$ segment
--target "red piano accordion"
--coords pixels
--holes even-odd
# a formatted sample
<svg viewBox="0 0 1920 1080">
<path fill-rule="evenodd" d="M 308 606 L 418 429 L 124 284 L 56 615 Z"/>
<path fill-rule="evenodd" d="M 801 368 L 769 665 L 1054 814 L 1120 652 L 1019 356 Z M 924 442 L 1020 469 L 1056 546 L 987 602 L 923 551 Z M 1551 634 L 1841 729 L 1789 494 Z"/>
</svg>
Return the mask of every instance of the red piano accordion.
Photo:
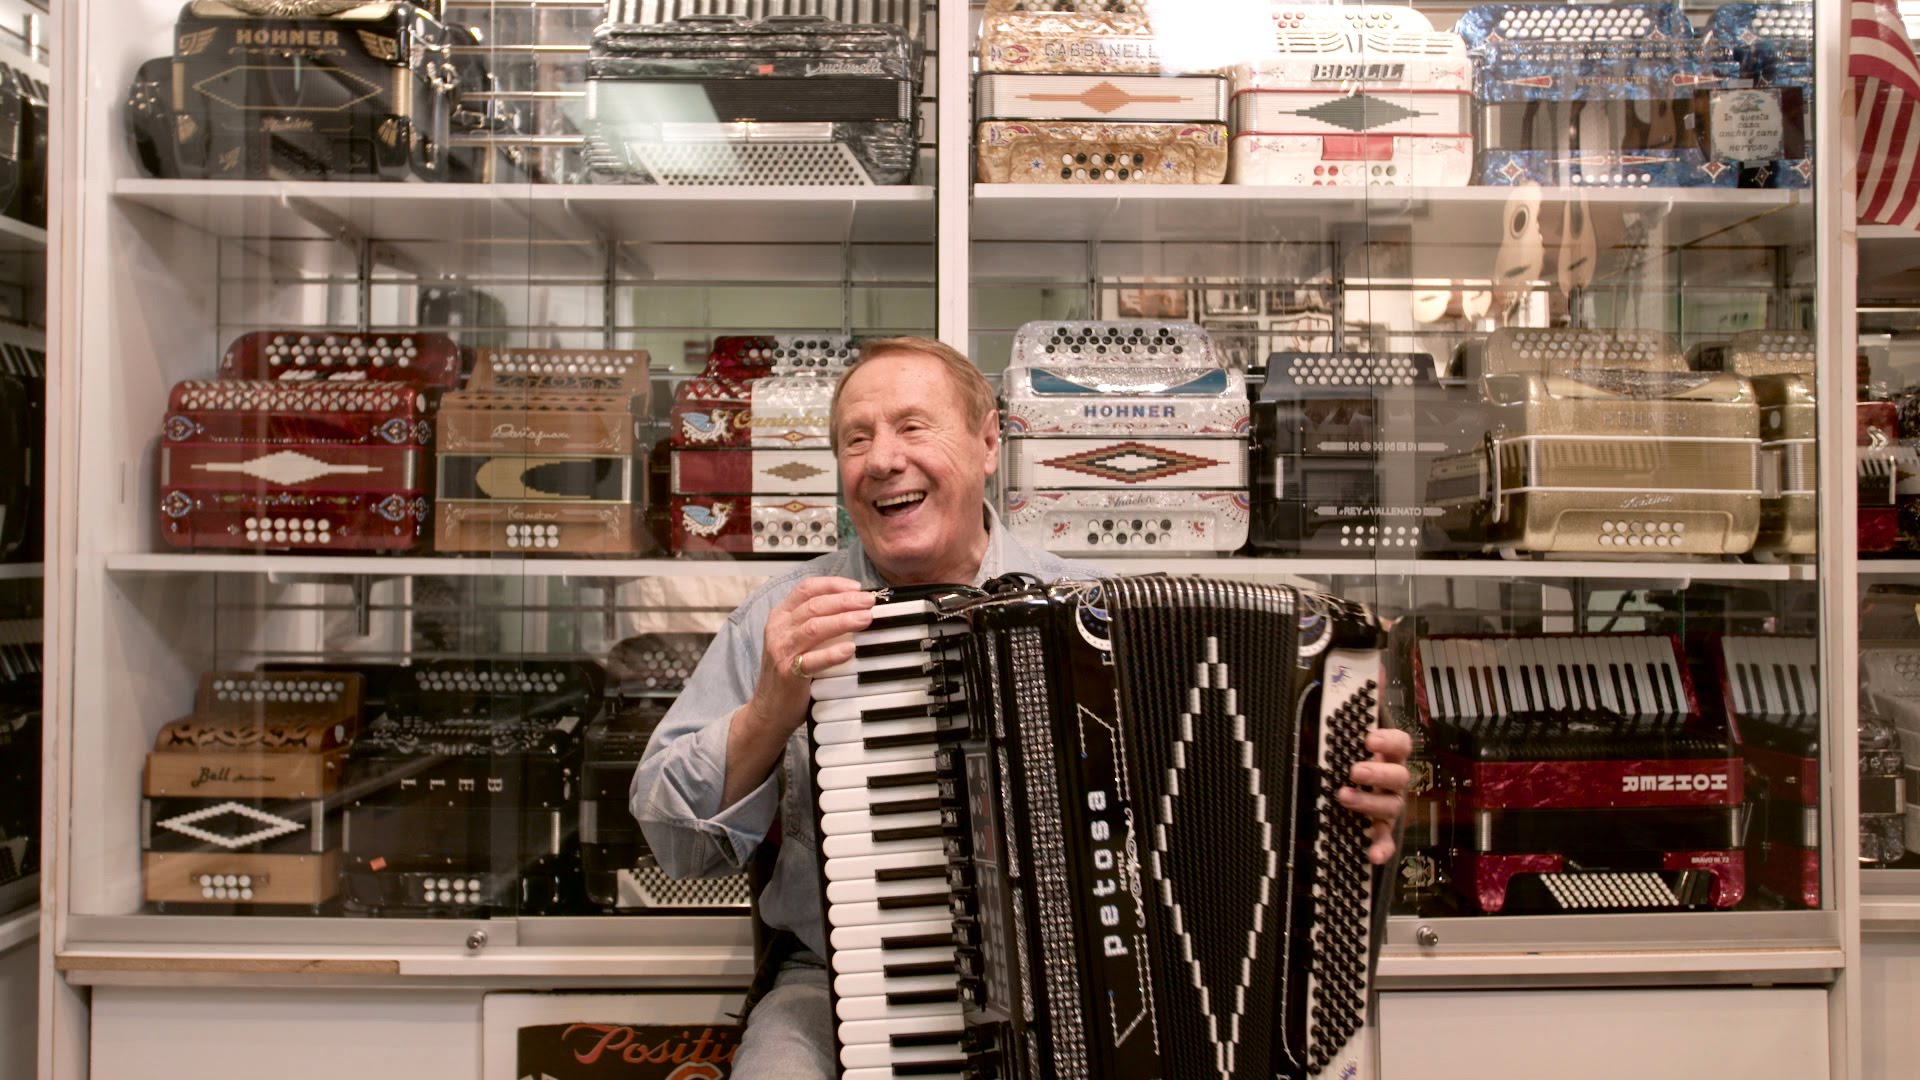
<svg viewBox="0 0 1920 1080">
<path fill-rule="evenodd" d="M 1420 724 L 1435 767 L 1435 791 L 1451 885 L 1469 912 L 1491 914 L 1668 911 L 1732 908 L 1745 893 L 1745 862 L 1739 839 L 1744 773 L 1724 717 L 1701 712 L 1678 640 L 1651 634 L 1550 634 L 1530 637 L 1436 636 L 1417 639 L 1413 647 L 1414 690 Z"/>
<path fill-rule="evenodd" d="M 446 396 L 441 408 L 435 546 L 440 552 L 599 555 L 638 555 L 647 548 L 639 428 L 647 414 L 649 401 L 648 354 L 643 351 L 544 349 L 480 350 L 469 388 Z"/>
<path fill-rule="evenodd" d="M 287 329 L 248 334 L 236 341 L 221 360 L 222 379 L 180 382 L 172 389 L 159 452 L 159 530 L 168 544 L 181 548 L 347 552 L 412 550 L 425 539 L 429 508 L 433 430 L 430 419 L 438 392 L 454 386 L 459 374 L 458 350 L 443 334 L 334 334 Z"/>
</svg>

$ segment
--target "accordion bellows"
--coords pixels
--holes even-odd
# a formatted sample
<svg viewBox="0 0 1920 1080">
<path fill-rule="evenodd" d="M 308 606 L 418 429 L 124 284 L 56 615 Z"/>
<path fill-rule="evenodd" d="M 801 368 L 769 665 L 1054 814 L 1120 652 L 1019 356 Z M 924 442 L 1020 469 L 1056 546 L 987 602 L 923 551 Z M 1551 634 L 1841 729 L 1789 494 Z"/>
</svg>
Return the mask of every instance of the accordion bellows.
<svg viewBox="0 0 1920 1080">
<path fill-rule="evenodd" d="M 441 406 L 435 545 L 442 552 L 631 555 L 645 551 L 644 493 L 638 460 L 646 452 L 637 434 L 649 402 L 648 354 L 642 351 L 523 349 L 480 351 L 468 389 L 447 395 Z"/>
<path fill-rule="evenodd" d="M 1116 11 L 1114 5 L 1088 2 L 1069 5 L 1070 9 L 1028 10 L 1025 4 L 992 3 L 983 17 L 975 95 L 977 178 L 982 183 L 1145 183 L 1214 184 L 1225 178 L 1226 159 L 1227 80 L 1217 72 L 1173 76 L 1163 73 L 1152 27 L 1136 6 Z"/>
<path fill-rule="evenodd" d="M 1641 331 L 1539 330 L 1503 329 L 1484 344 L 1480 385 L 1489 437 L 1484 451 L 1442 459 L 1431 465 L 1428 494 L 1444 511 L 1440 524 L 1456 536 L 1522 552 L 1630 556 L 1725 555 L 1749 552 L 1759 534 L 1761 497 L 1759 412 L 1751 382 L 1736 375 L 1687 371 L 1683 358 L 1663 334 Z"/>
<path fill-rule="evenodd" d="M 1005 477 L 1007 520 L 1017 536 L 1056 552 L 1152 555 L 1233 551 L 1245 543 L 1248 520 L 1247 487 L 1249 414 L 1244 372 L 1224 363 L 1205 331 L 1191 323 L 1047 321 L 1027 324 L 1018 330 L 1005 380 Z"/>
<path fill-rule="evenodd" d="M 608 21 L 595 30 L 587 67 L 588 163 L 598 174 L 611 179 L 671 185 L 862 185 L 906 183 L 915 164 L 921 55 L 918 43 L 899 25 L 842 23 L 815 16 L 778 16 L 755 21 L 731 16 L 705 15 L 652 25 Z"/>
<path fill-rule="evenodd" d="M 130 92 L 127 116 L 142 167 L 158 177 L 332 180 L 361 179 L 447 179 L 451 118 L 457 81 L 446 80 L 455 35 L 433 15 L 436 6 L 399 2 L 353 4 L 239 4 L 218 0 L 193 0 L 183 8 L 175 26 L 175 54 L 144 63 Z"/>
</svg>

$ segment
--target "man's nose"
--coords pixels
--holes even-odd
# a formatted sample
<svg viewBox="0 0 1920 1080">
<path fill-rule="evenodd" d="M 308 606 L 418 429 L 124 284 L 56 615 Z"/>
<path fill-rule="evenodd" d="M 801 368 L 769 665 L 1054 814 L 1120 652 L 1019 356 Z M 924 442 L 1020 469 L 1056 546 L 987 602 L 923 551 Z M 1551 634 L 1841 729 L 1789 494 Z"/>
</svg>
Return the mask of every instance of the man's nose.
<svg viewBox="0 0 1920 1080">
<path fill-rule="evenodd" d="M 876 432 L 863 462 L 868 476 L 881 477 L 900 471 L 904 466 L 904 459 L 898 439 L 888 432 Z"/>
</svg>

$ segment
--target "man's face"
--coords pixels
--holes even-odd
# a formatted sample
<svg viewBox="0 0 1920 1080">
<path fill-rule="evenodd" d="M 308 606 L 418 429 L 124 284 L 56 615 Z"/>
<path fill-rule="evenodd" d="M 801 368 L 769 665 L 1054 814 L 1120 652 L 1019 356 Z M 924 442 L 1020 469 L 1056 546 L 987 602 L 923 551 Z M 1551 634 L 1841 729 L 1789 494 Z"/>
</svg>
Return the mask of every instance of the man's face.
<svg viewBox="0 0 1920 1080">
<path fill-rule="evenodd" d="M 874 564 L 898 583 L 933 579 L 925 576 L 935 572 L 954 573 L 946 567 L 983 534 L 982 513 L 986 479 L 997 469 L 999 437 L 997 417 L 991 410 L 979 425 L 970 424 L 957 388 L 936 357 L 901 352 L 863 362 L 848 375 L 840 393 L 836 418 L 837 452 L 843 498 L 853 524 Z"/>
</svg>

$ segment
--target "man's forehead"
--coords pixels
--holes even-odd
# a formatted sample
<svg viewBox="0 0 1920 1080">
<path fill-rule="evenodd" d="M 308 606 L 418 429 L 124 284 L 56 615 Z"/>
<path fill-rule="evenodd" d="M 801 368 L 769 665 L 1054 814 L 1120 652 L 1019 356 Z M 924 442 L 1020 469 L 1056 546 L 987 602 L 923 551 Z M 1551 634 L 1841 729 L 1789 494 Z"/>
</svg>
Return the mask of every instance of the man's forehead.
<svg viewBox="0 0 1920 1080">
<path fill-rule="evenodd" d="M 924 353 L 902 352 L 889 354 L 859 363 L 845 376 L 838 400 L 839 411 L 890 415 L 941 404 L 945 399 L 957 396 L 957 388 L 940 359 Z M 896 373 L 906 374 L 902 366 L 912 373 L 909 380 L 888 384 L 874 376 Z M 866 379 L 861 376 L 873 369 Z"/>
</svg>

